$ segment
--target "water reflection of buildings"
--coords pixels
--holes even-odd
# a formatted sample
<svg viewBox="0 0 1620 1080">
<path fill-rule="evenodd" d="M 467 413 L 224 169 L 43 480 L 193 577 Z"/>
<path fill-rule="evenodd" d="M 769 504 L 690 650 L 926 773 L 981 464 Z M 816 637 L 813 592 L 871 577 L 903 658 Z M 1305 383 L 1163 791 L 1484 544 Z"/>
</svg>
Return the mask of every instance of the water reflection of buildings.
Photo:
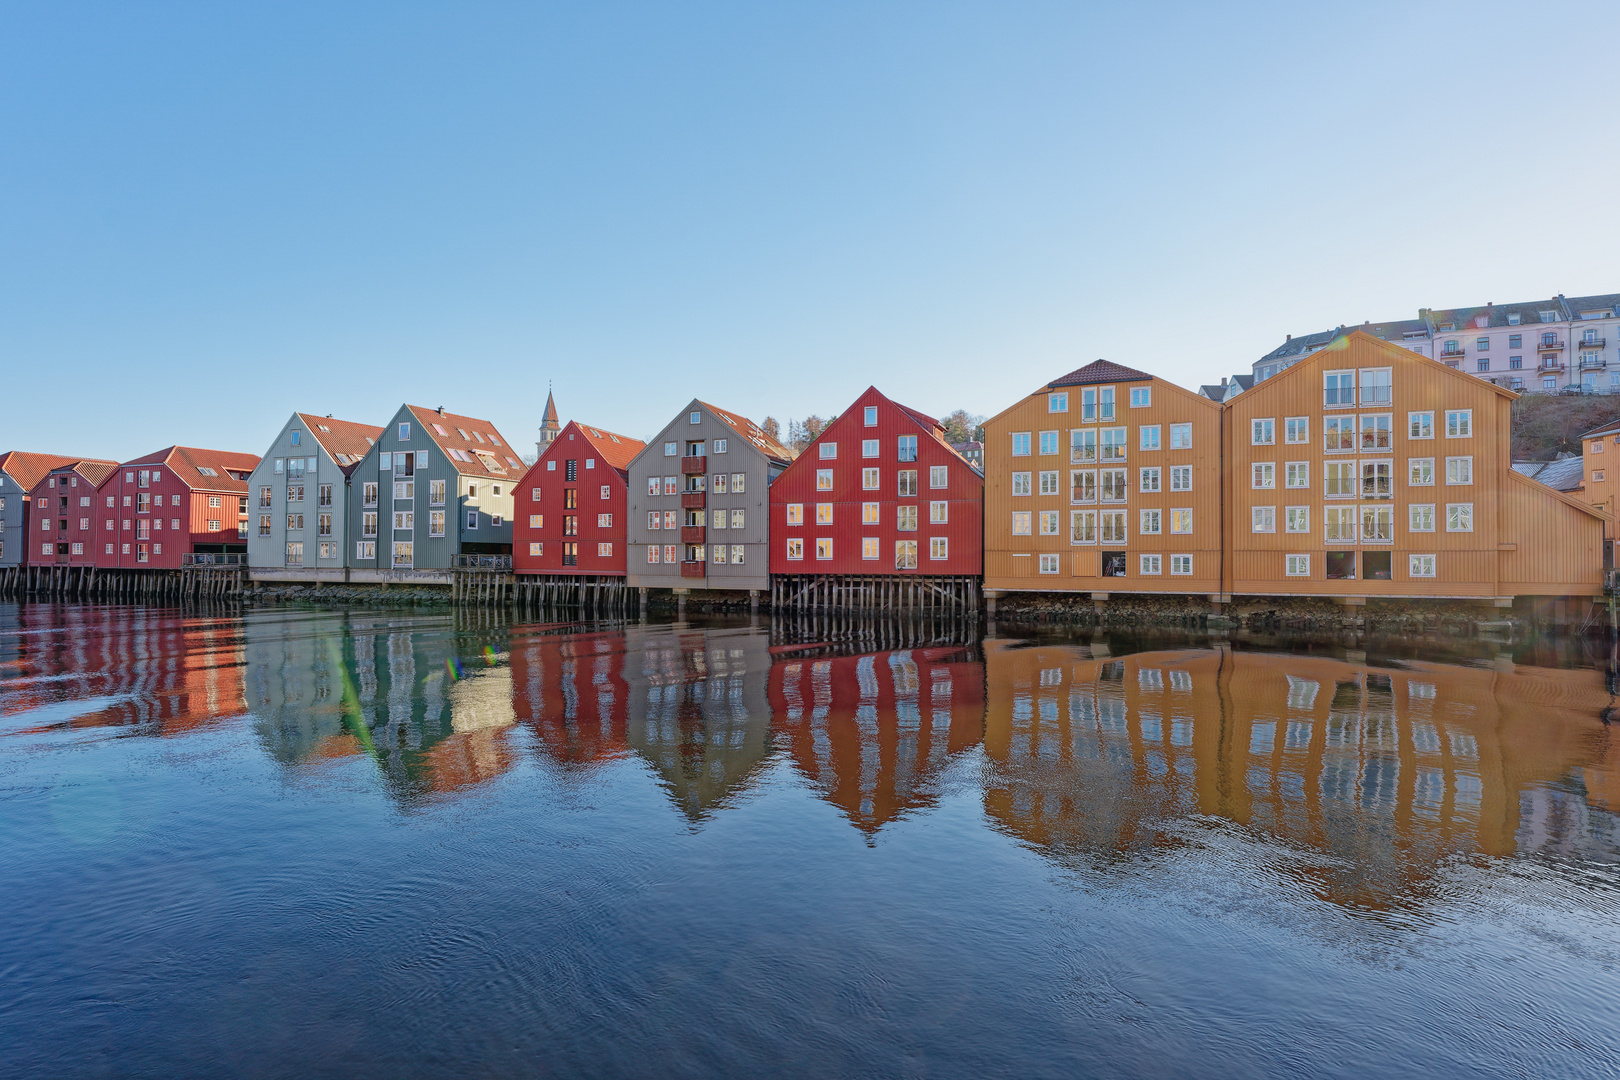
<svg viewBox="0 0 1620 1080">
<path fill-rule="evenodd" d="M 273 758 L 291 766 L 365 753 L 375 760 L 391 793 L 405 802 L 452 792 L 492 779 L 511 767 L 515 759 L 505 737 L 514 720 L 511 670 L 498 661 L 497 645 L 504 650 L 505 632 L 458 633 L 444 620 L 400 616 L 347 614 L 319 617 L 301 612 L 294 615 L 257 614 L 246 621 L 246 696 L 255 714 L 262 743 Z"/>
<path fill-rule="evenodd" d="M 625 635 L 621 632 L 608 632 L 543 635 L 514 627 L 510 651 L 513 703 L 518 721 L 531 729 L 546 756 L 566 767 L 588 767 L 629 754 L 627 730 L 630 690 L 625 675 Z"/>
<path fill-rule="evenodd" d="M 975 648 L 945 647 L 848 656 L 815 657 L 800 649 L 782 648 L 770 672 L 769 695 L 777 734 L 797 768 L 824 799 L 839 807 L 856 827 L 869 834 L 914 808 L 933 804 L 936 793 L 935 784 L 949 757 L 979 743 L 984 721 L 984 673 Z"/>
<path fill-rule="evenodd" d="M 1558 782 L 1580 766 L 1601 760 L 1608 737 L 1595 717 L 1608 700 L 1601 674 L 1588 670 L 1463 667 L 1414 662 L 1394 670 L 1306 655 L 1219 650 L 1150 652 L 1115 659 L 1080 647 L 1021 647 L 993 640 L 985 644 L 988 693 L 985 799 L 988 814 L 1010 832 L 1061 858 L 1085 858 L 1180 841 L 1174 820 L 1195 813 L 1229 818 L 1330 858 L 1303 872 L 1322 895 L 1340 902 L 1375 905 L 1422 893 L 1443 860 L 1462 853 L 1514 853 L 1542 829 L 1572 825 L 1549 813 L 1526 819 L 1524 809 L 1552 801 Z M 1563 829 L 1561 843 L 1589 847 L 1595 837 Z"/>
<path fill-rule="evenodd" d="M 59 702 L 80 701 L 93 706 L 60 722 L 69 728 L 129 727 L 160 736 L 183 733 L 245 712 L 239 670 L 244 660 L 240 620 L 229 617 L 190 616 L 159 609 L 59 604 L 7 605 L 0 622 L 0 715 L 12 715 Z"/>
<path fill-rule="evenodd" d="M 657 771 L 673 801 L 695 822 L 748 786 L 771 752 L 770 713 L 764 690 L 770 662 L 767 633 L 753 628 L 705 628 L 663 627 L 629 627 L 624 633 L 626 651 L 631 658 L 626 667 L 629 706 L 628 743 Z"/>
</svg>

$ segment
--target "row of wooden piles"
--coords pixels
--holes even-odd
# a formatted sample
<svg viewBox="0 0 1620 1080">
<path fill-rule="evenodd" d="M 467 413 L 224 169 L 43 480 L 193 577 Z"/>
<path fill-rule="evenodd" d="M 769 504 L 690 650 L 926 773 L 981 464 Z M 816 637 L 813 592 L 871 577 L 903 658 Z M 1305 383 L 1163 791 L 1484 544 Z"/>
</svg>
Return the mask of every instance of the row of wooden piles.
<svg viewBox="0 0 1620 1080">
<path fill-rule="evenodd" d="M 791 644 L 801 642 L 856 644 L 874 651 L 975 644 L 979 640 L 980 626 L 976 618 L 967 618 L 961 613 L 923 613 L 916 611 L 837 610 L 819 611 L 800 608 L 774 612 L 769 622 L 772 644 Z"/>
<path fill-rule="evenodd" d="M 515 609 L 520 616 L 545 619 L 575 616 L 585 619 L 622 619 L 640 615 L 639 590 L 628 587 L 623 578 L 591 575 L 573 576 L 523 575 L 516 580 Z"/>
<path fill-rule="evenodd" d="M 980 609 L 981 595 L 980 578 L 967 576 L 821 575 L 773 575 L 771 581 L 771 609 L 775 613 L 810 612 L 879 612 L 927 617 L 946 616 L 976 620 Z"/>
<path fill-rule="evenodd" d="M 166 603 L 240 598 L 247 585 L 246 569 L 238 567 L 200 567 L 177 570 L 152 570 L 106 569 L 90 566 L 47 565 L 0 568 L 0 596 L 16 599 L 145 603 Z"/>
</svg>

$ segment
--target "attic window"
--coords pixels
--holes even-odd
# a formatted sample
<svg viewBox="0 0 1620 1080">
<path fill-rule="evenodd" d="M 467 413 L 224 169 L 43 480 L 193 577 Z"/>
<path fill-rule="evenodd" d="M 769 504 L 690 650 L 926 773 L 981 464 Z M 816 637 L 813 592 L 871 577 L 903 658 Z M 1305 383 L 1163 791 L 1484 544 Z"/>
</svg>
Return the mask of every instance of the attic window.
<svg viewBox="0 0 1620 1080">
<path fill-rule="evenodd" d="M 701 412 L 697 411 L 694 411 L 689 414 L 689 422 L 693 425 L 701 424 Z"/>
<path fill-rule="evenodd" d="M 522 467 L 518 461 L 510 456 L 506 456 L 507 461 L 513 469 L 519 469 Z"/>
<path fill-rule="evenodd" d="M 1513 326 L 1521 325 L 1522 317 L 1519 313 L 1508 314 L 1507 319 L 1508 325 Z"/>
<path fill-rule="evenodd" d="M 216 471 L 209 467 L 198 467 L 197 471 L 201 475 L 209 477 L 215 477 L 218 475 Z"/>
<path fill-rule="evenodd" d="M 598 438 L 602 438 L 602 433 L 594 428 L 593 429 L 589 429 L 594 437 Z"/>
<path fill-rule="evenodd" d="M 497 436 L 492 433 L 490 436 L 490 443 L 496 447 L 501 447 L 501 443 Z"/>
<path fill-rule="evenodd" d="M 371 437 L 367 436 L 366 439 L 368 446 L 375 446 L 375 440 Z"/>
<path fill-rule="evenodd" d="M 456 428 L 461 438 L 465 441 L 472 441 L 467 431 L 464 429 Z"/>
<path fill-rule="evenodd" d="M 1539 314 L 1540 321 L 1544 323 L 1549 323 L 1557 321 L 1558 312 L 1554 311 L 1540 311 Z"/>
<path fill-rule="evenodd" d="M 328 427 L 324 424 L 316 424 L 315 426 L 319 428 L 323 431 L 327 433 L 328 435 L 332 434 L 332 429 Z"/>
<path fill-rule="evenodd" d="M 448 432 L 442 425 L 435 423 L 432 426 L 438 435 L 442 437 L 448 437 Z"/>
<path fill-rule="evenodd" d="M 615 444 L 620 442 L 619 438 L 615 435 L 610 434 L 609 437 Z"/>
</svg>

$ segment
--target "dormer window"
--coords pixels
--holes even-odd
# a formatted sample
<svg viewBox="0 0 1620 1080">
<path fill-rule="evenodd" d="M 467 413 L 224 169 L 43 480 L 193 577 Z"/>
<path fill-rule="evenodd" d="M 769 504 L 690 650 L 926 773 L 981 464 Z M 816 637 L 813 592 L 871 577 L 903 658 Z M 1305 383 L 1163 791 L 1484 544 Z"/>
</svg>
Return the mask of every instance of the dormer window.
<svg viewBox="0 0 1620 1080">
<path fill-rule="evenodd" d="M 1508 325 L 1513 326 L 1521 325 L 1522 321 L 1522 315 L 1515 313 L 1507 316 Z"/>
<path fill-rule="evenodd" d="M 1557 321 L 1558 315 L 1557 311 L 1539 311 L 1540 322 L 1549 323 Z"/>
</svg>

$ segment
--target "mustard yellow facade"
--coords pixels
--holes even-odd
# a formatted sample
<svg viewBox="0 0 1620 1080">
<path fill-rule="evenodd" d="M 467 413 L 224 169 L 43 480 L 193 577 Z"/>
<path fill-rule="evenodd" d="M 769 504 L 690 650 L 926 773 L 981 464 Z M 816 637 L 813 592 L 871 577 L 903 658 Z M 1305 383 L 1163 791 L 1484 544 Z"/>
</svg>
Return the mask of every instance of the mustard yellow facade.
<svg viewBox="0 0 1620 1080">
<path fill-rule="evenodd" d="M 1221 405 L 1143 372 L 1099 360 L 1046 385 L 985 423 L 985 588 L 990 595 L 1005 591 L 1213 594 L 1221 592 Z"/>
<path fill-rule="evenodd" d="M 1364 333 L 1354 332 L 1225 403 L 1226 589 L 1230 594 L 1467 598 L 1506 602 L 1517 596 L 1601 596 L 1605 515 L 1588 505 L 1518 474 L 1510 468 L 1510 409 L 1515 393 Z"/>
</svg>

